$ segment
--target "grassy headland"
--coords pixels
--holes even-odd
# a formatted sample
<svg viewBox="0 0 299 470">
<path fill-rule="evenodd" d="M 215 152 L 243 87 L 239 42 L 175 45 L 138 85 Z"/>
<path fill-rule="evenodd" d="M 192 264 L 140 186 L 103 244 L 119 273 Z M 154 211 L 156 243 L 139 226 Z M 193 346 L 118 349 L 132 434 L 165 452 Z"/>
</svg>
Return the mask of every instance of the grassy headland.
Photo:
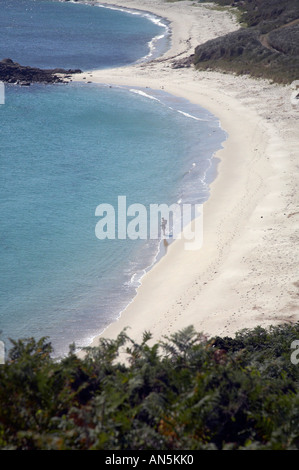
<svg viewBox="0 0 299 470">
<path fill-rule="evenodd" d="M 254 77 L 260 77 L 269 79 L 279 83 L 290 83 L 299 78 L 299 4 L 297 0 L 239 0 L 215 0 L 215 3 L 222 7 L 236 7 L 239 13 L 240 29 L 236 31 L 209 41 L 196 47 L 195 52 L 189 63 L 193 62 L 196 68 L 202 70 L 210 69 L 240 74 L 248 74 Z"/>
</svg>

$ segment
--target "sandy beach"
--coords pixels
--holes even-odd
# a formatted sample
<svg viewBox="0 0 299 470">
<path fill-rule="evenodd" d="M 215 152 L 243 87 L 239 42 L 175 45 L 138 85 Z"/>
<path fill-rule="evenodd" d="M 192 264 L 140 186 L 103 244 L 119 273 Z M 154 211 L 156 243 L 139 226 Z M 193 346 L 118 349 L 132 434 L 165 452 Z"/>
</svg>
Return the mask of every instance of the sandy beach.
<svg viewBox="0 0 299 470">
<path fill-rule="evenodd" d="M 152 62 L 115 69 L 94 71 L 79 75 L 74 79 L 113 85 L 147 87 L 154 90 L 160 89 L 206 108 L 217 117 L 228 136 L 223 149 L 215 154 L 220 160 L 217 177 L 211 186 L 211 196 L 204 206 L 203 247 L 197 251 L 185 251 L 183 240 L 176 240 L 169 248 L 167 254 L 145 276 L 134 300 L 121 315 L 120 319 L 108 327 L 101 336 L 113 339 L 124 327 L 129 327 L 128 334 L 136 340 L 140 340 L 144 331 L 149 330 L 156 341 L 189 325 L 208 335 L 232 335 L 238 330 L 260 325 L 265 327 L 299 320 L 298 228 L 299 224 L 298 175 L 298 106 L 292 102 L 292 88 L 250 78 L 215 72 L 199 72 L 192 68 L 172 69 L 173 58 L 182 58 L 193 53 L 196 45 L 239 28 L 234 15 L 213 9 L 210 4 L 195 5 L 189 1 L 167 3 L 161 0 L 115 1 L 117 5 L 152 12 L 169 20 L 171 28 L 171 47 L 167 53 Z M 97 345 L 97 337 L 92 344 Z"/>
</svg>

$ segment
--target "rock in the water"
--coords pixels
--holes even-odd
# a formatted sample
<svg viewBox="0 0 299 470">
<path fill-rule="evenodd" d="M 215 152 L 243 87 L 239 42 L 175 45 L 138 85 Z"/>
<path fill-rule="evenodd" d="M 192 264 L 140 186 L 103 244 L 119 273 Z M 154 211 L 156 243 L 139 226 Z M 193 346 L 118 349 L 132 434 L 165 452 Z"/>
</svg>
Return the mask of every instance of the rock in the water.
<svg viewBox="0 0 299 470">
<path fill-rule="evenodd" d="M 28 66 L 23 66 L 15 62 L 11 58 L 7 58 L 0 61 L 0 81 L 28 86 L 32 83 L 65 83 L 65 79 L 71 75 L 75 73 L 82 73 L 81 69 L 71 70 L 72 69 L 67 70 L 59 68 L 51 69 L 47 70 Z"/>
</svg>

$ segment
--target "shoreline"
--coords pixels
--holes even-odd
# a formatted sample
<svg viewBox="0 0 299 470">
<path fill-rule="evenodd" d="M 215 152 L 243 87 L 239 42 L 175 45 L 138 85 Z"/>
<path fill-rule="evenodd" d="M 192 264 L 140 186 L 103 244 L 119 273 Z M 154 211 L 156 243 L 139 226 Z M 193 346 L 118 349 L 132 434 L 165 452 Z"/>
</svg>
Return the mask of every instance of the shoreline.
<svg viewBox="0 0 299 470">
<path fill-rule="evenodd" d="M 130 86 L 122 86 L 118 85 L 114 88 L 124 90 L 129 93 L 142 92 L 142 96 L 159 101 L 159 105 L 172 110 L 173 112 L 184 114 L 186 119 L 205 121 L 212 125 L 211 132 L 215 132 L 220 134 L 209 134 L 215 141 L 216 148 L 206 150 L 204 161 L 199 156 L 203 157 L 200 150 L 198 154 L 193 156 L 189 163 L 193 162 L 192 165 L 196 165 L 208 162 L 208 166 L 200 177 L 200 184 L 204 186 L 196 191 L 197 204 L 201 204 L 208 199 L 210 192 L 210 185 L 217 175 L 218 160 L 215 156 L 218 150 L 222 148 L 227 138 L 227 134 L 223 130 L 217 118 L 199 105 L 195 105 L 186 100 L 173 95 L 170 95 L 163 90 L 148 90 L 148 88 L 133 88 Z M 154 253 L 153 258 L 148 265 L 143 264 L 132 276 L 136 285 L 136 278 L 138 285 L 134 287 L 135 293 L 126 305 L 117 313 L 117 317 L 99 333 L 94 336 L 89 338 L 88 343 L 90 345 L 101 336 L 102 337 L 104 333 L 113 323 L 118 321 L 122 315 L 134 300 L 143 279 L 164 256 L 166 256 L 170 246 L 175 243 L 175 239 L 166 237 L 166 241 L 163 237 L 158 240 L 157 251 Z M 182 200 L 180 194 L 179 201 L 173 200 L 171 203 L 183 204 L 189 201 L 188 197 Z M 87 346 L 77 347 L 78 351 Z M 191 200 L 196 193 L 191 192 Z M 192 183 L 196 181 L 194 176 L 192 176 Z M 192 172 L 192 167 L 189 167 L 189 172 Z M 104 86 L 99 83 L 99 87 Z M 205 117 L 202 116 L 203 111 Z"/>
<path fill-rule="evenodd" d="M 149 52 L 146 56 L 142 57 L 132 64 L 128 65 L 129 66 L 136 64 L 143 64 L 149 62 L 149 61 L 158 59 L 166 54 L 168 49 L 160 55 L 156 56 L 155 49 L 156 49 L 153 44 L 158 41 L 166 38 L 169 40 L 171 37 L 171 30 L 168 19 L 158 15 L 154 14 L 150 11 L 146 11 L 141 8 L 132 7 L 128 6 L 124 6 L 113 3 L 102 2 L 99 0 L 94 0 L 92 6 L 96 6 L 96 3 L 105 8 L 124 12 L 145 17 L 146 17 L 155 24 L 159 24 L 159 26 L 165 27 L 165 34 L 161 36 L 160 35 L 154 36 L 148 44 L 149 48 Z M 153 59 L 149 58 L 153 55 Z M 84 0 L 81 3 L 85 4 Z M 157 19 L 158 21 L 154 21 Z"/>
<path fill-rule="evenodd" d="M 109 326 L 90 345 L 96 345 L 100 337 L 115 338 L 125 327 L 129 327 L 128 335 L 139 342 L 145 329 L 152 332 L 154 342 L 191 324 L 198 330 L 208 335 L 232 335 L 240 329 L 260 325 L 265 327 L 289 321 L 294 322 L 299 319 L 297 302 L 299 285 L 297 272 L 298 260 L 296 253 L 297 239 L 295 228 L 298 224 L 299 205 L 296 193 L 296 162 L 295 155 L 298 144 L 296 133 L 296 110 L 290 99 L 291 88 L 271 84 L 267 81 L 213 72 L 198 72 L 193 69 L 173 69 L 170 64 L 174 58 L 190 55 L 196 45 L 218 35 L 220 30 L 224 33 L 239 28 L 228 13 L 211 10 L 204 4 L 192 6 L 192 2 L 166 3 L 158 0 L 132 1 L 116 1 L 116 6 L 147 11 L 168 20 L 171 28 L 171 47 L 166 53 L 153 61 L 115 69 L 93 70 L 74 78 L 80 82 L 84 77 L 92 82 L 120 86 L 132 86 L 160 90 L 185 99 L 206 109 L 218 118 L 228 137 L 215 156 L 219 159 L 217 177 L 210 186 L 210 197 L 204 205 L 204 241 L 201 250 L 194 252 L 185 251 L 180 240 L 173 241 L 165 256 L 160 259 L 144 277 L 134 299 L 121 314 L 120 318 Z M 98 2 L 104 5 L 112 5 L 107 2 Z"/>
</svg>

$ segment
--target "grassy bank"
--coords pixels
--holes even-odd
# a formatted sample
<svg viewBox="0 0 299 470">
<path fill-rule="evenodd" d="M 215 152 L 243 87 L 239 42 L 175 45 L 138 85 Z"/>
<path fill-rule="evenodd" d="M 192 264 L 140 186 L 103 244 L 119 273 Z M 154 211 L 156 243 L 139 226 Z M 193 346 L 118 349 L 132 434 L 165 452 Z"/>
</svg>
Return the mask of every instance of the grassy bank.
<svg viewBox="0 0 299 470">
<path fill-rule="evenodd" d="M 278 83 L 288 84 L 299 78 L 299 4 L 297 0 L 240 0 L 215 0 L 213 8 L 217 5 L 224 8 L 230 6 L 236 7 L 239 13 L 238 17 L 240 24 L 240 30 L 217 38 L 200 45 L 195 49 L 195 53 L 191 60 L 198 70 L 216 70 L 239 74 L 246 74 L 256 77 L 266 78 Z"/>
</svg>

